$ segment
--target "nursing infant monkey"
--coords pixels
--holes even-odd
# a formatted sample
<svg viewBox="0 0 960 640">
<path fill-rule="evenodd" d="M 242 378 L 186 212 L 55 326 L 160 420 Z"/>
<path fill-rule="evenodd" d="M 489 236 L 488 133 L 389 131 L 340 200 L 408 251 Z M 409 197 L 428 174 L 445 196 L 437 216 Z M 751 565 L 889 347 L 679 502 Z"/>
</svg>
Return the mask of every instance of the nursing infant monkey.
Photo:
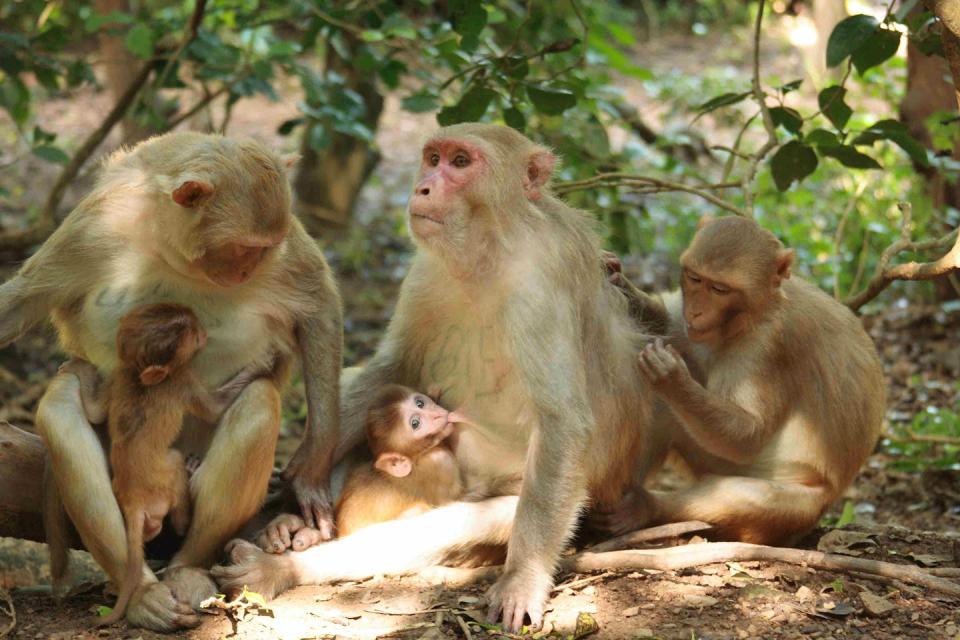
<svg viewBox="0 0 960 640">
<path fill-rule="evenodd" d="M 435 388 L 430 394 L 423 394 L 402 385 L 391 384 L 380 388 L 368 410 L 366 429 L 368 444 L 374 459 L 372 463 L 359 465 L 350 472 L 336 509 L 336 523 L 339 536 L 345 536 L 370 525 L 424 512 L 428 509 L 462 498 L 463 490 L 459 466 L 454 455 L 459 430 L 465 419 L 462 413 L 445 409 L 435 401 L 440 396 Z M 298 515 L 282 514 L 273 520 L 258 536 L 257 542 L 264 551 L 279 553 L 289 548 L 299 551 L 323 541 L 318 531 L 306 526 Z"/>
<path fill-rule="evenodd" d="M 194 313 L 185 306 L 167 303 L 141 306 L 126 314 L 119 323 L 117 343 L 120 364 L 105 385 L 100 383 L 99 372 L 88 362 L 75 358 L 61 367 L 61 373 L 74 373 L 80 381 L 81 400 L 88 420 L 95 425 L 107 420 L 111 443 L 110 460 L 113 475 L 112 486 L 125 520 L 127 539 L 127 566 L 116 606 L 100 623 L 111 624 L 122 619 L 133 592 L 142 584 L 144 555 L 143 542 L 159 535 L 164 517 L 170 512 L 173 527 L 180 536 L 185 534 L 190 522 L 190 502 L 187 470 L 183 455 L 171 447 L 180 432 L 186 411 L 214 423 L 253 377 L 242 371 L 216 395 L 209 393 L 190 372 L 188 365 L 206 343 L 207 335 Z M 52 557 L 65 555 L 66 540 L 49 539 Z M 47 495 L 48 502 L 57 499 Z"/>
<path fill-rule="evenodd" d="M 651 494 L 636 486 L 631 496 L 598 520 L 612 533 L 621 533 L 641 525 L 697 519 L 714 525 L 717 537 L 760 543 L 787 543 L 808 531 L 851 482 L 877 441 L 886 405 L 882 369 L 874 345 L 852 312 L 810 283 L 789 276 L 794 254 L 753 220 L 736 217 L 714 219 L 704 217 L 689 248 L 682 255 L 681 297 L 673 293 L 661 300 L 635 289 L 612 262 L 610 279 L 627 294 L 633 315 L 656 331 L 666 331 L 668 346 L 661 339 L 647 345 L 639 355 L 640 370 L 661 399 L 656 420 L 674 432 L 676 449 L 700 479 L 688 490 Z"/>
</svg>

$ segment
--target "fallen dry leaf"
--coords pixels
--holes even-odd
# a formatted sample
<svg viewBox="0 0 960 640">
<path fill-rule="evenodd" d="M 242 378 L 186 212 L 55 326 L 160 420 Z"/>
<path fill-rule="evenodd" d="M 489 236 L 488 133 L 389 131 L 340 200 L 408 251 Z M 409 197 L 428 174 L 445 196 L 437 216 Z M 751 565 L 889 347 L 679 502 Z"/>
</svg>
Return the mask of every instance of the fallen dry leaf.
<svg viewBox="0 0 960 640">
<path fill-rule="evenodd" d="M 866 611 L 871 615 L 878 617 L 882 616 L 896 609 L 898 607 L 885 598 L 878 596 L 866 591 L 860 593 L 860 598 Z"/>
</svg>

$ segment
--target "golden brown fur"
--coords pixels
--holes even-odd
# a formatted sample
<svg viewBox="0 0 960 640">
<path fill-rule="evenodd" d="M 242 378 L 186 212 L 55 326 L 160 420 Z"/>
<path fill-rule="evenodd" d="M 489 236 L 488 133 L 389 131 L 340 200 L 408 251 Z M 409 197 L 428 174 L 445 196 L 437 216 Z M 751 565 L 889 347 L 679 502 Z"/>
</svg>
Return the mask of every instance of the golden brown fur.
<svg viewBox="0 0 960 640">
<path fill-rule="evenodd" d="M 789 277 L 793 254 L 751 219 L 725 218 L 705 222 L 683 256 L 683 308 L 675 296 L 667 298 L 673 332 L 694 368 L 702 370 L 703 385 L 692 376 L 675 350 L 649 345 L 641 356 L 642 368 L 670 411 L 662 414 L 661 428 L 676 428 L 679 452 L 701 478 L 690 490 L 640 497 L 617 516 L 618 529 L 632 529 L 645 524 L 696 519 L 714 524 L 719 537 L 762 543 L 789 542 L 814 526 L 825 509 L 845 490 L 876 443 L 886 407 L 882 371 L 874 346 L 857 319 L 849 310 L 806 281 Z"/>
<path fill-rule="evenodd" d="M 181 131 L 156 138 L 110 156 L 95 187 L 12 279 L 0 286 L 0 344 L 8 343 L 47 317 L 52 317 L 67 354 L 91 362 L 107 378 L 119 363 L 114 341 L 118 319 L 139 304 L 164 301 L 183 303 L 194 310 L 209 333 L 208 345 L 189 366 L 206 389 L 216 389 L 243 369 L 275 366 L 273 378 L 253 380 L 213 428 L 190 418 L 177 446 L 205 457 L 192 482 L 195 501 L 193 521 L 182 548 L 172 562 L 174 567 L 208 567 L 223 544 L 259 508 L 266 491 L 280 419 L 280 396 L 294 355 L 301 358 L 308 404 L 308 426 L 304 443 L 287 469 L 302 507 L 328 531 L 332 528 L 332 502 L 325 485 L 339 424 L 339 374 L 341 366 L 341 310 L 334 280 L 319 250 L 291 214 L 285 163 L 257 142 Z M 65 506 L 87 548 L 112 578 L 119 582 L 126 564 L 122 518 L 113 496 L 100 443 L 82 411 L 77 378 L 63 374 L 53 379 L 38 407 L 37 425 L 50 454 L 53 473 Z M 199 623 L 191 608 L 216 588 L 208 578 L 200 591 L 197 572 L 169 571 L 163 584 L 150 584 L 132 601 L 127 618 L 136 625 L 167 631 Z"/>
<path fill-rule="evenodd" d="M 658 462 L 667 443 L 661 435 L 648 430 L 649 397 L 632 356 L 643 339 L 628 318 L 625 300 L 603 280 L 598 239 L 591 216 L 561 203 L 550 191 L 549 178 L 555 159 L 550 152 L 507 127 L 472 124 L 441 129 L 425 144 L 424 163 L 410 205 L 410 222 L 419 250 L 401 289 L 394 316 L 373 360 L 344 392 L 342 452 L 362 438 L 364 417 L 374 390 L 389 382 L 422 389 L 437 385 L 444 389 L 444 400 L 471 415 L 471 427 L 460 436 L 457 453 L 467 492 L 481 495 L 522 473 L 519 504 L 509 496 L 468 503 L 456 502 L 415 517 L 369 527 L 348 538 L 288 556 L 265 556 L 246 543 L 231 544 L 233 565 L 214 569 L 225 588 L 254 583 L 260 593 L 272 594 L 295 583 L 410 570 L 442 560 L 476 544 L 509 542 L 505 573 L 491 592 L 492 611 L 502 613 L 507 628 L 518 629 L 525 612 L 537 624 L 550 589 L 557 561 L 587 500 L 608 505 L 618 500 L 635 464 L 647 467 Z M 370 551 L 391 541 L 401 535 L 406 543 L 388 555 Z M 466 155 L 464 174 L 457 170 L 457 156 Z"/>
</svg>

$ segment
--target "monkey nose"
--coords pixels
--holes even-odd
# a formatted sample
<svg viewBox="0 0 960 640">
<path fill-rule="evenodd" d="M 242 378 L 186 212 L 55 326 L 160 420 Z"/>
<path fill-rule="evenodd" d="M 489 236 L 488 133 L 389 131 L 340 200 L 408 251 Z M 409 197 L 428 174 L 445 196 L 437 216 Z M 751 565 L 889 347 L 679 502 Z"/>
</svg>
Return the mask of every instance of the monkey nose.
<svg viewBox="0 0 960 640">
<path fill-rule="evenodd" d="M 430 188 L 425 186 L 426 187 L 422 187 L 417 190 L 417 195 L 424 196 L 428 196 L 430 193 Z"/>
</svg>

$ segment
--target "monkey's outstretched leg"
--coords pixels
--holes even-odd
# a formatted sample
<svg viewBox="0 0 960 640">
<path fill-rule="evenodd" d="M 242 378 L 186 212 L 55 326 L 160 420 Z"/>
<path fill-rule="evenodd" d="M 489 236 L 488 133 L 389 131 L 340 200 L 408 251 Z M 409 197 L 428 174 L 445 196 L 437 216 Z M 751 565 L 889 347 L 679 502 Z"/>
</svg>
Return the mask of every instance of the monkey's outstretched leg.
<svg viewBox="0 0 960 640">
<path fill-rule="evenodd" d="M 273 465 L 275 447 L 279 432 L 281 413 L 280 393 L 271 379 L 259 379 L 250 383 L 222 417 L 206 455 L 191 481 L 191 491 L 194 505 L 193 518 L 184 545 L 172 560 L 171 567 L 209 567 L 216 558 L 225 542 L 248 520 L 256 513 L 265 498 Z"/>
<path fill-rule="evenodd" d="M 718 537 L 760 544 L 776 544 L 792 541 L 814 527 L 830 501 L 826 488 L 746 477 L 705 476 L 690 488 L 674 492 L 656 493 L 654 524 L 692 520 L 700 520 L 714 525 Z"/>
<path fill-rule="evenodd" d="M 371 525 L 351 535 L 297 552 L 290 552 L 280 555 L 265 553 L 253 544 L 240 540 L 233 541 L 227 546 L 232 564 L 214 567 L 212 573 L 224 591 L 238 591 L 244 586 L 269 598 L 299 584 L 316 584 L 340 580 L 364 579 L 376 575 L 398 575 L 412 572 L 441 563 L 450 555 L 477 545 L 506 544 L 510 536 L 518 500 L 517 496 L 503 496 L 476 502 L 454 502 L 417 516 Z"/>
</svg>

